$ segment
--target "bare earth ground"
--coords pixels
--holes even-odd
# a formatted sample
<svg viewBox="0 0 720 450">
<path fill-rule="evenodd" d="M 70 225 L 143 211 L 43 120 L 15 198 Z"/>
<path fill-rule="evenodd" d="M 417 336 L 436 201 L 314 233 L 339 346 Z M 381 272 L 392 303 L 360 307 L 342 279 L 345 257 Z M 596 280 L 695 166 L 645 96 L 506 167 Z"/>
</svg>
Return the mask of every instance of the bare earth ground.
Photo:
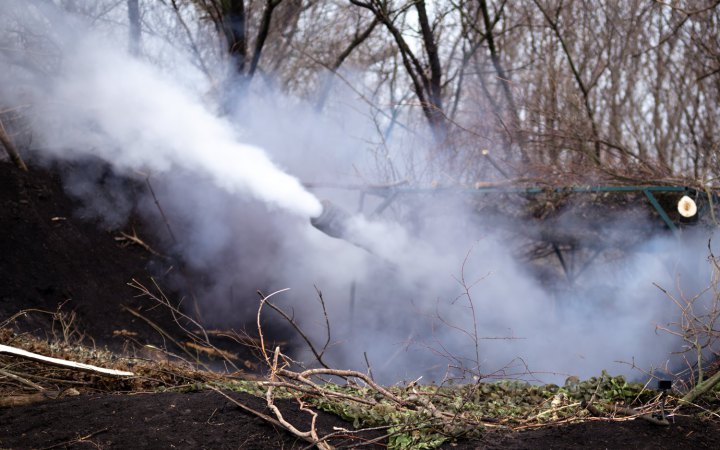
<svg viewBox="0 0 720 450">
<path fill-rule="evenodd" d="M 112 333 L 117 330 L 132 331 L 138 342 L 158 342 L 159 338 L 147 325 L 122 309 L 122 304 L 140 310 L 159 324 L 172 326 L 160 309 L 150 310 L 127 284 L 132 278 L 149 279 L 150 254 L 138 246 L 125 246 L 115 239 L 117 232 L 110 232 L 77 216 L 75 202 L 67 198 L 56 174 L 34 169 L 27 175 L 8 164 L 0 163 L 0 323 L 22 309 L 35 308 L 54 311 L 61 302 L 64 310 L 77 311 L 77 324 L 99 344 L 118 350 L 126 348 L 124 338 Z M 81 396 L 68 396 L 20 406 L 0 408 L 0 448 L 225 448 L 254 449 L 307 448 L 307 443 L 245 411 L 216 392 L 112 393 L 81 389 Z M 572 448 L 720 448 L 720 424 L 689 415 L 677 417 L 669 427 L 661 427 L 642 420 L 610 421 L 591 420 L 581 423 L 549 426 L 521 431 L 493 431 L 485 433 L 480 440 L 445 443 L 443 448 L 469 449 Z M 337 432 L 331 443 L 338 447 L 363 446 L 383 448 L 386 441 L 371 443 L 381 432 L 367 432 L 351 437 L 341 429 L 352 429 L 352 425 L 331 414 L 319 412 L 318 429 L 321 433 Z M 295 402 L 280 399 L 277 404 L 289 420 L 306 430 L 311 416 L 298 410 Z M 21 324 L 37 336 L 51 336 L 51 319 L 40 315 Z M 227 394 L 250 408 L 267 413 L 265 399 L 233 392 Z"/>
<path fill-rule="evenodd" d="M 90 395 L 1 410 L 0 411 L 0 448 L 114 448 L 257 449 L 305 449 L 308 444 L 246 413 L 214 392 L 124 395 Z M 603 449 L 658 449 L 663 448 L 720 449 L 720 427 L 716 424 L 685 418 L 678 418 L 671 427 L 660 427 L 638 420 L 619 422 L 591 422 L 519 432 L 488 432 L 481 441 L 446 444 L 443 448 L 468 449 L 571 449 L 580 448 Z M 318 429 L 322 432 L 332 432 L 334 427 L 350 428 L 349 424 L 329 414 L 322 414 Z M 263 409 L 264 400 L 248 395 L 232 394 L 250 407 Z M 351 442 L 342 436 L 331 442 L 339 447 L 366 443 L 374 435 L 367 435 Z M 282 408 L 289 420 L 298 420 L 304 416 L 288 401 Z M 383 448 L 382 443 L 362 448 Z"/>
</svg>

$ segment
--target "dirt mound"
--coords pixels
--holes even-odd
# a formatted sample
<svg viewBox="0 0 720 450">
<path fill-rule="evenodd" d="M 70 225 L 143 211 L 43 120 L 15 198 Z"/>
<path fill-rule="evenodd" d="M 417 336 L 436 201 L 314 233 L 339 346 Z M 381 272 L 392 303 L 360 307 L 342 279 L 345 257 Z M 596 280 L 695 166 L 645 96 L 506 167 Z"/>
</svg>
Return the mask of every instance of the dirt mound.
<svg viewBox="0 0 720 450">
<path fill-rule="evenodd" d="M 85 221 L 77 213 L 79 204 L 65 194 L 58 175 L 41 169 L 32 169 L 28 174 L 7 163 L 0 163 L 0 255 L 0 272 L 3 278 L 0 287 L 0 318 L 5 319 L 23 309 L 40 309 L 53 312 L 62 304 L 62 310 L 75 312 L 78 329 L 95 339 L 97 343 L 119 348 L 124 341 L 115 337 L 118 331 L 125 330 L 137 333 L 137 341 L 158 343 L 158 336 L 136 318 L 124 311 L 123 306 L 144 310 L 148 303 L 136 297 L 138 292 L 127 284 L 134 278 L 147 283 L 151 275 L 147 269 L 151 255 L 139 246 L 130 246 L 115 239 L 120 233 L 103 230 L 98 223 Z M 25 325 L 40 334 L 49 332 L 49 316 L 32 315 Z M 149 317 L 162 323 L 167 323 L 167 315 L 159 311 L 146 311 Z"/>
</svg>

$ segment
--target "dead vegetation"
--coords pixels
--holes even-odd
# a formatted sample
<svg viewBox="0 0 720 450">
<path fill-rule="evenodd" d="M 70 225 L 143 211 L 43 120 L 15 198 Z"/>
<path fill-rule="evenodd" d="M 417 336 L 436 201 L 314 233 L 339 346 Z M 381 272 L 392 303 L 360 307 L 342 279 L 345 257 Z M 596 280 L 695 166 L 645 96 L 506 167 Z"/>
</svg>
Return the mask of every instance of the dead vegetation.
<svg viewBox="0 0 720 450">
<path fill-rule="evenodd" d="M 103 373 L 88 368 L 65 366 L 17 354 L 0 353 L 0 406 L 14 406 L 71 395 L 77 395 L 95 392 L 155 392 L 168 389 L 188 390 L 220 378 L 219 374 L 209 371 L 202 371 L 179 359 L 160 361 L 139 356 L 118 355 L 91 345 L 83 345 L 84 337 L 75 330 L 73 313 L 34 311 L 23 311 L 5 321 L 0 329 L 0 344 L 19 350 L 79 364 L 86 364 L 119 372 L 119 374 Z M 27 333 L 16 333 L 12 327 L 13 321 L 28 314 L 52 314 L 60 333 L 55 333 L 48 339 L 41 339 Z"/>
<path fill-rule="evenodd" d="M 639 419 L 665 427 L 681 414 L 699 414 L 717 420 L 720 401 L 715 387 L 717 375 L 708 378 L 694 366 L 694 376 L 665 399 L 655 388 L 654 381 L 643 384 L 629 382 L 623 377 L 608 374 L 582 381 L 570 376 L 563 386 L 531 384 L 520 380 L 487 381 L 481 377 L 470 383 L 456 383 L 451 377 L 438 384 L 421 384 L 417 380 L 384 387 L 374 381 L 370 368 L 365 372 L 332 368 L 322 359 L 331 339 L 328 320 L 327 339 L 318 349 L 295 321 L 270 300 L 281 292 L 261 296 L 257 317 L 257 338 L 235 336 L 245 345 L 252 346 L 258 355 L 261 375 L 257 380 L 244 376 L 235 356 L 212 344 L 212 335 L 232 333 L 206 332 L 158 290 L 156 294 L 135 281 L 140 294 L 166 307 L 186 334 L 184 338 L 173 338 L 172 342 L 185 349 L 182 356 L 165 349 L 152 349 L 164 358 L 121 355 L 82 344 L 87 340 L 75 326 L 73 313 L 24 311 L 2 323 L 0 344 L 64 360 L 130 372 L 132 376 L 113 376 L 76 368 L 58 366 L 13 355 L 0 354 L 0 392 L 3 408 L 97 392 L 123 393 L 212 390 L 245 411 L 292 434 L 310 445 L 324 450 L 333 448 L 333 438 L 353 436 L 363 430 L 373 430 L 377 437 L 363 444 L 383 443 L 394 449 L 435 448 L 447 442 L 480 438 L 489 432 L 512 432 L 587 421 L 623 421 Z M 280 345 L 266 342 L 262 325 L 265 306 L 291 322 L 316 357 L 315 365 L 307 367 L 284 354 Z M 55 324 L 51 338 L 45 340 L 13 331 L 13 321 L 27 314 L 52 314 Z M 316 425 L 319 411 L 335 414 L 348 421 L 347 427 L 322 434 Z M 264 409 L 253 408 L 238 401 L 232 392 L 245 392 L 264 399 Z M 307 418 L 298 422 L 286 416 L 287 400 L 294 401 Z M 225 370 L 211 371 L 208 364 L 211 358 L 223 360 Z M 712 323 L 709 328 L 682 328 L 687 336 L 714 329 Z M 700 321 L 686 304 L 684 317 Z M 157 332 L 170 339 L 170 331 L 155 328 Z M 322 294 L 318 291 L 319 303 L 324 306 Z M 479 339 L 471 330 L 469 337 Z M 699 345 L 697 351 L 710 347 Z"/>
</svg>

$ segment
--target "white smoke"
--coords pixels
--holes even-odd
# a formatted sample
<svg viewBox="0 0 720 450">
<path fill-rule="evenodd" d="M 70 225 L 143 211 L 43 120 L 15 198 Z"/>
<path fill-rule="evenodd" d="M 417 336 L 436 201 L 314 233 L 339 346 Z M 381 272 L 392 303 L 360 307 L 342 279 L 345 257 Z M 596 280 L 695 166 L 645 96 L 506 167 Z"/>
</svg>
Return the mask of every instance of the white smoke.
<svg viewBox="0 0 720 450">
<path fill-rule="evenodd" d="M 45 30 L 60 61 L 51 71 L 28 70 L 36 55 L 21 46 L 2 52 L 2 63 L 10 69 L 0 75 L 0 100 L 8 104 L 32 104 L 33 146 L 41 148 L 43 157 L 70 160 L 92 157 L 107 161 L 118 173 L 151 175 L 156 197 L 143 196 L 135 208 L 157 226 L 157 237 L 207 280 L 198 292 L 205 319 L 217 326 L 239 326 L 251 319 L 257 306 L 256 289 L 292 288 L 277 299 L 319 343 L 324 339 L 324 322 L 314 286 L 323 290 L 335 344 L 329 356 L 336 365 L 363 368 L 366 354 L 376 376 L 387 382 L 426 376 L 440 380 L 450 365 L 489 374 L 520 358 L 534 371 L 591 376 L 603 369 L 627 373 L 628 367 L 615 361 L 633 361 L 646 368 L 664 363 L 678 343 L 654 327 L 674 321 L 678 311 L 652 283 L 673 287 L 679 273 L 687 290 L 700 289 L 709 278 L 704 262 L 706 236 L 678 241 L 671 237 L 652 238 L 630 258 L 614 261 L 607 255 L 579 278 L 566 296 L 547 289 L 513 257 L 515 235 L 502 229 L 518 225 L 490 220 L 478 222 L 468 202 L 436 198 L 414 203 L 399 198 L 397 218 L 406 221 L 353 219 L 371 253 L 312 228 L 307 219 L 319 215 L 322 205 L 291 173 L 310 181 L 361 182 L 358 172 L 372 179 L 371 165 L 379 155 L 365 151 L 376 125 L 363 116 L 363 104 L 349 97 L 334 115 L 319 115 L 303 103 L 272 92 L 248 92 L 235 115 L 220 117 L 202 96 L 213 88 L 190 73 L 195 70 L 181 55 L 172 57 L 173 65 L 161 67 L 125 54 L 122 33 L 97 33 L 77 18 L 69 17 L 42 2 L 3 1 L 0 5 L 4 37 L 19 29 Z M 124 196 L 103 196 L 94 190 L 96 174 L 68 177 L 69 188 L 116 223 L 130 209 Z M 327 189 L 321 192 L 341 205 L 353 208 L 358 196 Z M 602 238 L 611 241 L 612 235 L 630 232 L 623 217 L 607 225 Z M 421 159 L 422 147 L 407 148 L 399 138 L 393 151 Z M 165 217 L 178 241 L 167 240 Z M 159 218 L 155 199 L 167 215 Z M 572 226 L 572 217 L 557 224 Z M 272 161 L 281 161 L 286 171 Z"/>
<path fill-rule="evenodd" d="M 128 172 L 162 173 L 178 169 L 190 170 L 207 177 L 218 187 L 234 194 L 245 194 L 307 218 L 321 213 L 321 205 L 315 197 L 304 189 L 296 178 L 280 170 L 261 149 L 241 142 L 228 120 L 212 113 L 201 102 L 197 95 L 151 64 L 132 57 L 90 30 L 85 33 L 63 31 L 63 26 L 84 26 L 64 17 L 53 16 L 59 35 L 55 42 L 59 46 L 62 59 L 59 72 L 43 80 L 43 92 L 27 92 L 38 111 L 34 128 L 42 136 L 44 149 L 63 159 L 91 155 L 111 162 L 117 170 Z M 190 68 L 187 64 L 176 69 Z"/>
</svg>

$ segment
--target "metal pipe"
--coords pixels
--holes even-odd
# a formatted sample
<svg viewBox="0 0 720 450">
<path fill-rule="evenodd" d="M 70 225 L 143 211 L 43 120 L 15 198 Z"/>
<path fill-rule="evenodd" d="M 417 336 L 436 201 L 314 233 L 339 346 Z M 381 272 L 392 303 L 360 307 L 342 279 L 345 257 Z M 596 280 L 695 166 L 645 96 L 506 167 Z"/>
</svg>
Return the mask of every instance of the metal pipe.
<svg viewBox="0 0 720 450">
<path fill-rule="evenodd" d="M 312 226 L 326 234 L 332 237 L 340 239 L 348 240 L 349 223 L 351 216 L 348 212 L 336 206 L 328 200 L 322 200 L 323 211 L 320 215 L 311 219 Z"/>
<path fill-rule="evenodd" d="M 320 231 L 329 236 L 346 241 L 372 254 L 377 255 L 373 249 L 375 245 L 372 241 L 358 229 L 357 225 L 353 226 L 352 223 L 353 216 L 343 209 L 335 205 L 328 200 L 322 200 L 321 203 L 323 207 L 322 213 L 318 216 L 311 219 L 311 225 Z"/>
</svg>

